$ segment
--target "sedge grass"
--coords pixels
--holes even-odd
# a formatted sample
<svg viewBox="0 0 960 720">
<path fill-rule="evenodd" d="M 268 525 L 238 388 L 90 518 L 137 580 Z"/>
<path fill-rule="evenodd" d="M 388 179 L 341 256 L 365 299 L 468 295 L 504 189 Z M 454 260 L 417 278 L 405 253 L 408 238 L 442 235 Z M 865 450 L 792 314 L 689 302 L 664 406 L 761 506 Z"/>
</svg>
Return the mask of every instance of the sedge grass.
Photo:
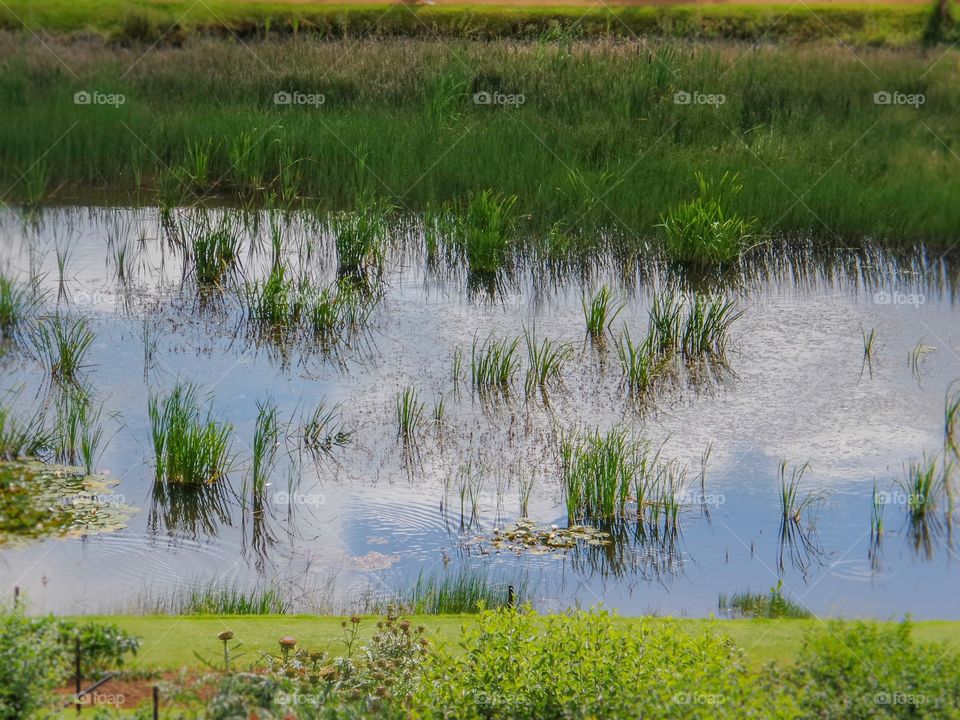
<svg viewBox="0 0 960 720">
<path fill-rule="evenodd" d="M 561 439 L 561 475 L 564 487 L 568 518 L 571 523 L 581 519 L 611 519 L 623 516 L 628 498 L 633 487 L 640 458 L 646 451 L 646 447 L 630 437 L 624 428 L 615 428 L 603 435 L 598 431 L 584 435 L 572 435 Z"/>
<path fill-rule="evenodd" d="M 605 284 L 595 293 L 588 300 L 586 296 L 582 299 L 582 303 L 588 337 L 597 345 L 603 345 L 613 323 L 625 306 L 624 301 L 615 301 L 609 288 Z"/>
<path fill-rule="evenodd" d="M 813 617 L 808 609 L 784 596 L 782 589 L 782 579 L 776 586 L 772 587 L 768 593 L 737 592 L 730 596 L 721 593 L 718 604 L 719 608 L 737 617 L 746 618 L 782 619 L 801 619 Z"/>
<path fill-rule="evenodd" d="M 279 409 L 273 400 L 268 400 L 262 403 L 258 402 L 257 407 L 258 413 L 256 421 L 252 444 L 251 479 L 256 492 L 261 492 L 268 483 L 269 478 L 274 466 L 281 439 L 281 429 L 279 415 Z"/>
<path fill-rule="evenodd" d="M 958 446 L 960 431 L 960 383 L 953 383 L 948 389 L 945 397 L 944 420 L 944 433 L 945 445 L 953 454 L 955 458 L 960 459 L 960 446 Z"/>
<path fill-rule="evenodd" d="M 247 589 L 236 584 L 219 581 L 206 582 L 181 586 L 165 596 L 158 597 L 153 593 L 141 598 L 138 609 L 145 614 L 174 615 L 267 615 L 286 614 L 290 608 L 285 596 L 278 588 L 270 586 Z"/>
<path fill-rule="evenodd" d="M 198 388 L 190 383 L 178 382 L 167 397 L 151 395 L 148 402 L 152 446 L 154 452 L 157 483 L 190 485 L 211 484 L 228 474 L 231 465 L 232 425 L 215 421 L 211 408 L 204 414 L 201 408 Z"/>
<path fill-rule="evenodd" d="M 328 406 L 327 401 L 321 400 L 311 413 L 302 426 L 302 439 L 305 447 L 312 451 L 329 455 L 337 448 L 345 447 L 350 443 L 353 433 L 344 423 L 342 419 L 342 409 L 339 404 Z"/>
<path fill-rule="evenodd" d="M 474 392 L 481 396 L 509 396 L 515 376 L 520 364 L 518 353 L 519 338 L 510 339 L 489 337 L 482 342 L 475 335 L 471 349 L 471 381 Z"/>
<path fill-rule="evenodd" d="M 562 387 L 564 370 L 566 365 L 573 356 L 573 348 L 569 344 L 550 340 L 546 338 L 538 343 L 535 336 L 535 330 L 525 331 L 524 336 L 527 352 L 528 364 L 524 387 L 527 399 L 531 397 L 535 391 L 539 391 L 545 403 L 548 403 L 549 389 Z"/>
<path fill-rule="evenodd" d="M 945 493 L 947 480 L 946 465 L 942 466 L 937 457 L 929 457 L 925 456 L 921 459 L 910 463 L 907 469 L 906 478 L 901 481 L 901 486 L 906 495 L 906 511 L 911 524 L 920 524 L 925 522 L 936 510 L 941 499 Z"/>
<path fill-rule="evenodd" d="M 0 274 L 0 342 L 20 339 L 31 321 L 38 304 L 38 298 L 34 288 L 21 283 L 10 277 Z"/>
<path fill-rule="evenodd" d="M 239 240 L 228 228 L 221 228 L 211 232 L 204 232 L 193 239 L 191 256 L 193 260 L 195 279 L 200 286 L 222 286 L 225 280 L 235 266 L 239 253 Z"/>
<path fill-rule="evenodd" d="M 33 346 L 38 357 L 52 378 L 60 384 L 75 384 L 79 382 L 86 365 L 86 357 L 95 337 L 86 320 L 80 317 L 71 319 L 58 314 L 51 318 L 42 319 L 36 326 L 33 336 Z"/>
<path fill-rule="evenodd" d="M 42 414 L 38 412 L 31 414 L 26 420 L 19 417 L 14 408 L 4 403 L 0 403 L 0 459 L 6 461 L 29 458 L 37 458 L 55 447 L 57 433 L 49 429 Z"/>
<path fill-rule="evenodd" d="M 397 437 L 403 442 L 404 446 L 416 444 L 419 435 L 425 409 L 424 403 L 420 400 L 418 391 L 412 387 L 406 387 L 396 398 Z"/>
<path fill-rule="evenodd" d="M 426 575 L 421 572 L 413 586 L 399 597 L 399 604 L 409 613 L 430 615 L 465 614 L 476 613 L 480 608 L 495 609 L 508 607 L 510 598 L 510 587 L 513 587 L 513 604 L 518 607 L 529 600 L 528 581 L 523 576 L 512 582 L 495 582 L 487 572 L 465 568 L 456 571 L 448 571 Z"/>
<path fill-rule="evenodd" d="M 780 461 L 778 473 L 779 477 L 779 500 L 783 521 L 799 524 L 804 513 L 822 502 L 823 496 L 814 490 L 801 493 L 801 485 L 804 475 L 809 469 L 809 463 L 792 467 L 788 476 L 787 472 L 789 465 L 786 459 Z"/>
</svg>

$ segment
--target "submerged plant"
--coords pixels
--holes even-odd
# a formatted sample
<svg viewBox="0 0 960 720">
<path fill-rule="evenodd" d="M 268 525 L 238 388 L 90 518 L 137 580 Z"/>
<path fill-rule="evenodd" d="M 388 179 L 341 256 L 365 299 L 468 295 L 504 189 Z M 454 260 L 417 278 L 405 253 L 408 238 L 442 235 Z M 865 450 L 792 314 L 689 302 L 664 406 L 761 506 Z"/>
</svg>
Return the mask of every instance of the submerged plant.
<svg viewBox="0 0 960 720">
<path fill-rule="evenodd" d="M 585 319 L 587 333 L 593 342 L 599 345 L 604 343 L 607 334 L 616 318 L 625 307 L 625 303 L 621 301 L 614 301 L 610 289 L 604 284 L 589 300 L 585 297 L 581 300 Z"/>
<path fill-rule="evenodd" d="M 41 320 L 38 324 L 33 337 L 34 347 L 41 361 L 45 365 L 53 379 L 62 384 L 72 384 L 78 382 L 85 364 L 86 355 L 95 338 L 94 334 L 84 318 L 77 318 L 70 320 L 58 314 L 52 318 Z"/>
<path fill-rule="evenodd" d="M 208 409 L 205 415 L 201 411 L 197 387 L 189 383 L 177 383 L 169 395 L 163 399 L 151 394 L 148 403 L 148 413 L 151 425 L 151 437 L 155 457 L 156 477 L 158 482 L 177 484 L 209 484 L 215 482 L 229 472 L 232 428 L 230 424 L 217 422 L 212 416 L 212 409 Z"/>
<path fill-rule="evenodd" d="M 662 217 L 659 226 L 664 230 L 666 255 L 675 262 L 701 270 L 730 263 L 738 259 L 750 234 L 754 222 L 729 211 L 726 206 L 728 200 L 741 192 L 742 187 L 737 181 L 737 176 L 725 173 L 715 186 L 702 173 L 696 172 L 698 195 L 693 199 L 682 203 L 672 208 Z"/>
</svg>

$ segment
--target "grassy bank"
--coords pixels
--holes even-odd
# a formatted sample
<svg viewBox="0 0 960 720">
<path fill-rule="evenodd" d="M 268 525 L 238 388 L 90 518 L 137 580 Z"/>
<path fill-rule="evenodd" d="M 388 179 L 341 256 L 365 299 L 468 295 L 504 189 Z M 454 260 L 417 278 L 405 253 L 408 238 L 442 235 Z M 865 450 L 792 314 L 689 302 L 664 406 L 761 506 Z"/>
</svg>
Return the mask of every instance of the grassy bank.
<svg viewBox="0 0 960 720">
<path fill-rule="evenodd" d="M 279 637 L 294 636 L 302 646 L 333 652 L 341 648 L 343 618 L 333 617 L 290 615 L 264 616 L 182 617 L 113 615 L 107 616 L 72 618 L 77 621 L 115 624 L 128 633 L 143 638 L 135 667 L 142 669 L 158 668 L 203 667 L 193 651 L 205 656 L 215 656 L 220 646 L 216 635 L 226 629 L 233 631 L 236 639 L 252 657 L 257 657 L 257 651 L 274 652 Z M 785 665 L 791 664 L 799 653 L 805 633 L 824 624 L 823 620 L 705 620 L 684 619 L 668 621 L 678 623 L 681 628 L 696 636 L 707 630 L 727 636 L 744 651 L 749 664 L 756 669 L 770 661 Z M 412 624 L 423 625 L 434 642 L 454 647 L 460 639 L 461 629 L 476 622 L 476 615 L 444 616 L 411 616 Z M 927 621 L 914 623 L 912 635 L 917 642 L 942 642 L 955 647 L 960 642 L 960 622 Z M 365 621 L 361 626 L 361 638 L 366 641 L 376 630 L 374 621 Z M 644 619 L 624 617 L 614 621 L 626 629 Z"/>
<path fill-rule="evenodd" d="M 233 0 L 210 0 L 201 4 L 178 0 L 159 3 L 148 0 L 9 0 L 0 7 L 0 28 L 61 33 L 95 33 L 115 40 L 178 43 L 195 34 L 234 35 L 250 40 L 287 35 L 317 34 L 326 37 L 359 37 L 532 38 L 566 32 L 575 37 L 630 37 L 640 35 L 689 38 L 810 41 L 819 39 L 840 40 L 860 44 L 913 44 L 931 40 L 930 7 L 923 3 L 856 4 L 850 3 L 691 5 L 676 4 L 627 7 L 525 7 L 523 2 L 503 2 L 504 6 L 470 5 L 420 6 L 388 3 L 324 4 L 318 5 L 290 2 L 237 2 Z M 956 30 L 947 27 L 935 39 L 951 41 Z"/>
<path fill-rule="evenodd" d="M 630 239 L 651 234 L 665 212 L 696 194 L 695 172 L 716 180 L 725 172 L 738 173 L 743 188 L 725 210 L 756 220 L 757 234 L 805 234 L 837 243 L 869 236 L 906 244 L 923 241 L 946 248 L 956 239 L 960 218 L 956 112 L 960 109 L 960 86 L 955 56 L 937 51 L 859 50 L 822 46 L 753 48 L 740 42 L 705 46 L 676 41 L 644 43 L 564 42 L 319 41 L 306 39 L 248 44 L 206 38 L 175 48 L 48 40 L 45 46 L 22 34 L 0 34 L 0 96 L 6 109 L 0 122 L 0 179 L 9 189 L 4 200 L 38 203 L 79 201 L 187 203 L 212 196 L 254 204 L 288 201 L 319 208 L 354 206 L 358 195 L 379 195 L 402 210 L 416 211 L 487 190 L 515 198 L 520 232 L 539 232 L 563 253 L 575 235 L 594 236 L 608 229 Z"/>
</svg>

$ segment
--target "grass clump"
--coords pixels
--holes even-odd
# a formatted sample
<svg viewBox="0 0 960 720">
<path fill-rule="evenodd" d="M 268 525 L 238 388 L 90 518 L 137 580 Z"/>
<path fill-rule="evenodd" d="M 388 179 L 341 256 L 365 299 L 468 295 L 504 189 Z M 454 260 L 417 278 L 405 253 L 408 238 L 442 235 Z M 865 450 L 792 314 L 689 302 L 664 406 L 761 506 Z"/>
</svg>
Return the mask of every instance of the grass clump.
<svg viewBox="0 0 960 720">
<path fill-rule="evenodd" d="M 822 502 L 823 495 L 815 491 L 809 491 L 802 495 L 800 488 L 804 475 L 809 469 L 809 463 L 792 467 L 788 478 L 787 474 L 788 464 L 787 460 L 781 460 L 779 467 L 779 499 L 783 521 L 787 521 L 797 524 L 801 521 L 803 513 Z"/>
<path fill-rule="evenodd" d="M 598 431 L 581 436 L 573 435 L 563 438 L 561 442 L 561 474 L 565 491 L 568 519 L 572 522 L 579 520 L 613 519 L 624 515 L 627 501 L 634 486 L 635 478 L 646 454 L 647 446 L 630 438 L 626 430 L 622 428 L 614 428 L 604 436 Z"/>
<path fill-rule="evenodd" d="M 56 433 L 51 431 L 47 426 L 42 415 L 38 413 L 32 415 L 26 420 L 22 420 L 16 416 L 13 409 L 7 405 L 0 403 L 0 460 L 8 461 L 29 458 L 36 458 L 52 449 L 56 442 Z"/>
<path fill-rule="evenodd" d="M 519 367 L 518 349 L 519 339 L 496 339 L 491 336 L 482 342 L 475 336 L 471 350 L 471 381 L 474 392 L 481 396 L 508 396 L 512 388 L 514 377 Z"/>
<path fill-rule="evenodd" d="M 454 614 L 475 613 L 483 609 L 495 609 L 509 607 L 509 583 L 493 583 L 486 572 L 462 568 L 458 572 L 426 575 L 420 573 L 415 584 L 401 599 L 401 605 L 413 614 Z M 522 578 L 514 584 L 514 605 L 521 605 L 528 600 L 528 587 L 526 579 Z"/>
<path fill-rule="evenodd" d="M 341 416 L 341 408 L 340 404 L 329 407 L 325 401 L 321 401 L 302 425 L 302 440 L 305 447 L 313 452 L 318 452 L 330 455 L 335 448 L 344 447 L 349 444 L 353 433 L 343 422 Z"/>
<path fill-rule="evenodd" d="M 390 227 L 389 216 L 393 208 L 383 202 L 360 196 L 355 210 L 335 216 L 331 222 L 331 229 L 334 234 L 338 257 L 338 274 L 342 277 L 349 277 L 366 282 L 381 280 L 384 271 L 386 259 L 386 247 Z"/>
<path fill-rule="evenodd" d="M 34 290 L 4 275 L 0 275 L 0 342 L 18 340 L 26 328 L 33 315 L 38 303 Z"/>
<path fill-rule="evenodd" d="M 192 255 L 194 266 L 194 271 L 197 283 L 202 286 L 221 286 L 228 275 L 233 271 L 239 255 L 239 241 L 233 232 L 225 227 L 209 233 L 204 233 L 194 238 L 192 246 Z"/>
<path fill-rule="evenodd" d="M 282 592 L 274 587 L 246 589 L 234 584 L 229 584 L 217 581 L 213 581 L 203 584 L 195 584 L 180 587 L 166 598 L 149 598 L 142 602 L 141 612 L 168 615 L 259 615 L 284 614 L 288 612 L 289 605 Z"/>
<path fill-rule="evenodd" d="M 729 597 L 721 593 L 718 604 L 720 609 L 738 617 L 749 618 L 781 619 L 786 618 L 808 618 L 813 617 L 809 610 L 785 597 L 782 592 L 782 580 L 775 586 L 770 588 L 769 593 L 738 592 Z"/>
<path fill-rule="evenodd" d="M 424 403 L 420 400 L 418 391 L 412 387 L 408 387 L 398 394 L 396 400 L 397 436 L 405 446 L 416 443 L 421 426 L 425 407 Z"/>
<path fill-rule="evenodd" d="M 281 439 L 281 431 L 278 406 L 271 399 L 263 403 L 257 403 L 258 411 L 252 445 L 252 454 L 251 473 L 253 486 L 259 493 L 266 485 L 275 462 Z"/>
<path fill-rule="evenodd" d="M 920 460 L 911 462 L 908 467 L 906 479 L 900 482 L 906 496 L 906 510 L 910 524 L 922 524 L 933 514 L 946 490 L 948 468 L 939 462 L 937 457 L 929 458 L 925 456 Z"/>
<path fill-rule="evenodd" d="M 151 437 L 155 458 L 156 479 L 159 483 L 193 485 L 214 483 L 229 472 L 231 462 L 232 426 L 227 423 L 219 423 L 213 418 L 212 409 L 208 409 L 205 415 L 201 412 L 198 389 L 190 383 L 177 383 L 166 399 L 151 394 L 148 403 L 148 411 L 151 427 Z"/>
<path fill-rule="evenodd" d="M 673 261 L 682 265 L 702 270 L 732 263 L 740 257 L 754 223 L 726 209 L 727 202 L 742 191 L 742 186 L 738 183 L 736 174 L 724 173 L 719 182 L 714 185 L 699 170 L 696 174 L 698 194 L 695 198 L 672 207 L 661 219 L 659 227 L 663 229 L 666 255 Z"/>
<path fill-rule="evenodd" d="M 531 397 L 536 390 L 540 392 L 545 404 L 549 403 L 548 396 L 550 388 L 562 387 L 563 381 L 563 374 L 565 366 L 573 356 L 573 349 L 569 344 L 550 340 L 545 338 L 538 344 L 535 335 L 535 331 L 524 331 L 524 337 L 527 351 L 528 365 L 525 381 L 525 393 L 527 398 Z"/>
<path fill-rule="evenodd" d="M 604 285 L 588 299 L 584 296 L 582 303 L 588 337 L 597 345 L 603 345 L 613 323 L 625 306 L 623 302 L 614 300 L 610 289 Z"/>
<path fill-rule="evenodd" d="M 33 342 L 36 353 L 54 380 L 61 384 L 78 384 L 85 365 L 84 361 L 95 336 L 84 317 L 70 320 L 58 314 L 52 318 L 41 320 L 34 333 Z"/>
</svg>

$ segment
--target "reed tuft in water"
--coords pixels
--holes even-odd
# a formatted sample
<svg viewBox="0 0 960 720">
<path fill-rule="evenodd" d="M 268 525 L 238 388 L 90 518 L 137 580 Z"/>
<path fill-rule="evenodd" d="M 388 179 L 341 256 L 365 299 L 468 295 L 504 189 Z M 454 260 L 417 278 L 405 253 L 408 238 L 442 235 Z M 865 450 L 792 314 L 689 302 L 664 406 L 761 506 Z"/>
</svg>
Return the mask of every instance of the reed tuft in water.
<svg viewBox="0 0 960 720">
<path fill-rule="evenodd" d="M 148 411 L 151 427 L 151 439 L 155 457 L 156 478 L 158 482 L 189 485 L 214 483 L 227 474 L 231 467 L 232 426 L 228 423 L 216 422 L 209 407 L 204 415 L 200 406 L 199 391 L 191 383 L 177 383 L 169 395 L 163 398 L 152 394 L 148 401 Z"/>
<path fill-rule="evenodd" d="M 413 387 L 407 387 L 397 395 L 396 402 L 397 436 L 405 446 L 415 444 L 418 438 L 422 422 L 425 405 L 419 398 L 419 392 Z"/>
<path fill-rule="evenodd" d="M 582 303 L 588 337 L 597 345 L 603 345 L 613 323 L 625 306 L 624 302 L 614 300 L 610 288 L 604 285 L 588 299 L 584 296 Z"/>
<path fill-rule="evenodd" d="M 41 320 L 34 331 L 33 338 L 33 345 L 37 355 L 53 379 L 61 384 L 75 384 L 79 382 L 85 365 L 86 356 L 96 336 L 84 318 L 70 319 L 59 315 Z"/>
<path fill-rule="evenodd" d="M 498 396 L 506 397 L 510 394 L 514 378 L 520 364 L 518 356 L 519 337 L 511 340 L 505 338 L 497 339 L 491 336 L 482 342 L 475 335 L 471 350 L 471 380 L 473 391 L 482 396 Z"/>
</svg>

